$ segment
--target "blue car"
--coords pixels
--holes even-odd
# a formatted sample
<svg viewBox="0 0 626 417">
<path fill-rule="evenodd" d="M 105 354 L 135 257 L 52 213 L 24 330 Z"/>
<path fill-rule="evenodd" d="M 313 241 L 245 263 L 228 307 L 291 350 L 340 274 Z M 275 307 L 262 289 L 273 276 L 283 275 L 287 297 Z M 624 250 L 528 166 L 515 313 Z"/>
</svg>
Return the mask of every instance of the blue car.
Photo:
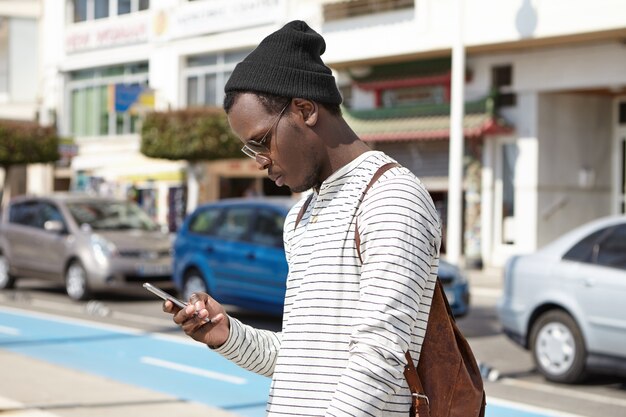
<svg viewBox="0 0 626 417">
<path fill-rule="evenodd" d="M 441 258 L 439 264 L 438 276 L 450 305 L 452 312 L 455 318 L 460 318 L 468 314 L 470 303 L 470 297 L 468 280 L 460 268 Z"/>
<path fill-rule="evenodd" d="M 283 246 L 283 226 L 286 215 L 297 200 L 287 197 L 264 197 L 244 199 L 226 199 L 200 206 L 185 220 L 176 237 L 174 245 L 173 280 L 183 299 L 187 300 L 193 292 L 207 292 L 221 303 L 278 315 L 282 314 L 285 294 L 285 285 L 288 269 Z M 439 276 L 455 317 L 467 315 L 469 304 L 469 294 L 467 280 L 457 267 L 441 259 Z"/>
<path fill-rule="evenodd" d="M 183 299 L 187 300 L 193 292 L 207 292 L 221 303 L 278 315 L 282 314 L 285 294 L 285 285 L 288 269 L 283 246 L 283 226 L 286 215 L 296 201 L 288 197 L 264 197 L 245 199 L 226 199 L 200 206 L 185 220 L 176 237 L 174 245 L 173 280 Z"/>
</svg>

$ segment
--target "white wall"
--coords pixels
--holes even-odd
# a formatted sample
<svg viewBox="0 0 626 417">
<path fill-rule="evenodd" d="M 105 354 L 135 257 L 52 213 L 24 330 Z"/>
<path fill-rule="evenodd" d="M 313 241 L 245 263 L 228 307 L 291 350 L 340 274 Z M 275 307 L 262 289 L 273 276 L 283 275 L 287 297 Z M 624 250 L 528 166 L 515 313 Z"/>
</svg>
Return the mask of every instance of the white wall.
<svg viewBox="0 0 626 417">
<path fill-rule="evenodd" d="M 516 123 L 517 142 L 519 153 L 515 170 L 515 252 L 520 253 L 530 252 L 536 249 L 538 228 L 537 221 L 537 204 L 538 162 L 540 143 L 541 139 L 539 135 L 538 124 L 538 111 L 537 107 L 538 95 L 532 91 L 525 93 L 519 93 L 517 98 L 518 116 Z"/>
<path fill-rule="evenodd" d="M 553 37 L 620 29 L 625 29 L 626 2 L 622 0 L 550 0 L 546 1 L 534 0 L 464 0 L 463 40 L 467 47 L 504 44 L 519 41 L 531 40 L 535 41 Z M 394 12 L 374 20 L 370 17 L 358 18 L 323 24 L 323 31 L 328 47 L 325 59 L 329 64 L 380 58 L 397 55 L 432 52 L 449 53 L 456 32 L 452 18 L 456 1 L 450 0 L 415 0 L 415 11 Z"/>
<path fill-rule="evenodd" d="M 538 193 L 537 245 L 541 246 L 574 227 L 591 220 L 611 213 L 611 178 L 612 98 L 607 96 L 593 95 L 558 94 L 541 94 L 538 103 L 538 127 L 540 142 L 538 176 Z M 579 178 L 583 169 L 590 170 L 593 180 L 586 183 Z"/>
<path fill-rule="evenodd" d="M 40 88 L 39 75 L 39 46 L 38 23 L 36 19 L 20 18 L 11 18 L 9 32 L 9 92 L 11 101 L 24 103 L 25 102 L 35 102 Z"/>
</svg>

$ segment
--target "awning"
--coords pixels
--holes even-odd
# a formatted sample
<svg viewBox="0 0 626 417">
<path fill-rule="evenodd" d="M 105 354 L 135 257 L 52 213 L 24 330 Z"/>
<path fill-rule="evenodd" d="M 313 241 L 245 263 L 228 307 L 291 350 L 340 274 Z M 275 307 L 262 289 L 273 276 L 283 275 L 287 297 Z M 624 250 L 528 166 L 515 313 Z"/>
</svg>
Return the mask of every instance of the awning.
<svg viewBox="0 0 626 417">
<path fill-rule="evenodd" d="M 420 106 L 389 109 L 380 109 L 357 111 L 343 110 L 344 117 L 347 122 L 363 141 L 369 142 L 380 141 L 442 140 L 449 140 L 450 125 L 449 105 L 444 104 L 435 106 Z M 466 103 L 466 114 L 463 121 L 463 130 L 465 138 L 474 138 L 503 133 L 509 133 L 513 130 L 511 126 L 488 111 L 489 105 L 483 100 L 475 103 Z"/>
</svg>

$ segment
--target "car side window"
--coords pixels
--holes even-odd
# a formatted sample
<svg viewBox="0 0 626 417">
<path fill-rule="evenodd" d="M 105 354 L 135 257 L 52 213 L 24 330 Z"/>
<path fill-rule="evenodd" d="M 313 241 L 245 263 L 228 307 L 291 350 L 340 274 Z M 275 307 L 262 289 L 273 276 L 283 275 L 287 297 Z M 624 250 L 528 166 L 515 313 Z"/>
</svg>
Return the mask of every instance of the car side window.
<svg viewBox="0 0 626 417">
<path fill-rule="evenodd" d="M 216 209 L 207 209 L 199 212 L 191 219 L 189 227 L 189 231 L 193 233 L 206 234 L 212 234 L 212 233 L 216 226 L 218 218 L 220 217 L 221 211 Z"/>
<path fill-rule="evenodd" d="M 50 221 L 60 221 L 65 227 L 65 222 L 63 217 L 61 213 L 58 208 L 54 205 L 49 203 L 40 203 L 38 210 L 39 216 L 37 224 L 37 227 L 44 228 L 45 222 Z"/>
<path fill-rule="evenodd" d="M 234 207 L 226 209 L 226 210 L 215 230 L 215 235 L 222 238 L 230 240 L 239 240 L 243 239 L 249 229 L 251 220 L 254 214 L 254 210 L 250 208 Z"/>
<path fill-rule="evenodd" d="M 14 224 L 18 224 L 24 226 L 37 227 L 38 220 L 38 216 L 37 209 L 38 203 L 34 202 L 26 202 L 24 203 L 20 203 L 14 204 L 10 207 L 9 212 L 9 222 Z"/>
<path fill-rule="evenodd" d="M 593 263 L 593 252 L 595 246 L 600 239 L 610 233 L 610 228 L 604 228 L 592 233 L 578 242 L 563 256 L 563 259 L 580 262 Z"/>
<path fill-rule="evenodd" d="M 262 210 L 258 212 L 255 224 L 251 238 L 251 241 L 258 244 L 275 247 L 282 247 L 283 243 L 283 233 L 284 217 L 278 213 L 268 210 Z"/>
<path fill-rule="evenodd" d="M 611 233 L 607 237 L 597 244 L 597 246 L 594 250 L 597 264 L 609 267 L 617 268 L 626 270 L 626 224 L 614 228 Z"/>
</svg>

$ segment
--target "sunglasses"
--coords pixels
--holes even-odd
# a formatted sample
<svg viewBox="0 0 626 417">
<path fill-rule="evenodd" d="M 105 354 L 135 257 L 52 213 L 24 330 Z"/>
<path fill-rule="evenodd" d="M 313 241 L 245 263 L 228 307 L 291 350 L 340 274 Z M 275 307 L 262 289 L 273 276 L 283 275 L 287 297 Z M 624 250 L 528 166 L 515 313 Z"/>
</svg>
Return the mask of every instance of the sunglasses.
<svg viewBox="0 0 626 417">
<path fill-rule="evenodd" d="M 269 148 L 265 144 L 266 140 L 270 137 L 270 133 L 278 124 L 288 106 L 289 106 L 290 102 L 288 102 L 283 108 L 278 115 L 275 120 L 267 131 L 260 140 L 251 140 L 247 141 L 245 145 L 240 150 L 247 156 L 253 159 L 256 159 L 256 156 L 260 154 L 269 154 L 270 152 Z"/>
</svg>

